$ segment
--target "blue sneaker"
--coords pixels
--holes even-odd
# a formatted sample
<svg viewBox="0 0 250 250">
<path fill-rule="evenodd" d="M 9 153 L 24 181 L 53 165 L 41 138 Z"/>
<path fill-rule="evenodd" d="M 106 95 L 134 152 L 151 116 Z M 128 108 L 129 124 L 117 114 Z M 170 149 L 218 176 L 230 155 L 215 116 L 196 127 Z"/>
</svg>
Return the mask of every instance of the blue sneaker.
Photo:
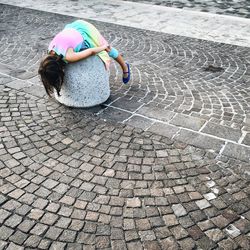
<svg viewBox="0 0 250 250">
<path fill-rule="evenodd" d="M 130 67 L 128 63 L 126 63 L 128 70 L 127 72 L 123 72 L 123 74 L 128 74 L 128 76 L 127 77 L 123 77 L 123 83 L 126 84 L 129 82 L 130 78 Z"/>
</svg>

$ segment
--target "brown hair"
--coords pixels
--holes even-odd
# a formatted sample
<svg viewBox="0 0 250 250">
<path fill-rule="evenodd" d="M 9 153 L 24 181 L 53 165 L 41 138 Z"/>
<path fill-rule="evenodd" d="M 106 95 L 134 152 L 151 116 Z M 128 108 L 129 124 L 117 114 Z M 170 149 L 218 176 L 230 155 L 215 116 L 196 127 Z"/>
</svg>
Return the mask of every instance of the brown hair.
<svg viewBox="0 0 250 250">
<path fill-rule="evenodd" d="M 54 93 L 54 89 L 55 89 L 59 97 L 61 88 L 64 78 L 64 70 L 65 62 L 62 60 L 62 56 L 54 55 L 48 55 L 41 61 L 40 66 L 38 72 L 40 74 L 42 82 L 48 95 L 50 96 Z"/>
</svg>

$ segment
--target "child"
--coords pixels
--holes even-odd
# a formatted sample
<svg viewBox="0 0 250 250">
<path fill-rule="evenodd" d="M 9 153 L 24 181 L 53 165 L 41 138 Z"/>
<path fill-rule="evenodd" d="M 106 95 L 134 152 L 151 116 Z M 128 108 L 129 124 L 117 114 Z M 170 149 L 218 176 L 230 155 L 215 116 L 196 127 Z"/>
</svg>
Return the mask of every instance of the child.
<svg viewBox="0 0 250 250">
<path fill-rule="evenodd" d="M 109 69 L 110 57 L 116 60 L 121 66 L 123 73 L 123 81 L 126 85 L 130 79 L 130 68 L 128 63 L 125 63 L 122 57 L 115 48 L 111 48 L 97 29 L 91 24 L 82 20 L 78 20 L 66 25 L 64 29 L 56 35 L 49 45 L 48 51 L 48 55 L 41 63 L 38 72 L 40 75 L 46 91 L 49 96 L 52 95 L 55 89 L 60 97 L 60 92 L 64 77 L 64 67 L 66 63 L 75 62 L 96 54 L 101 58 L 105 65 L 106 69 Z"/>
</svg>

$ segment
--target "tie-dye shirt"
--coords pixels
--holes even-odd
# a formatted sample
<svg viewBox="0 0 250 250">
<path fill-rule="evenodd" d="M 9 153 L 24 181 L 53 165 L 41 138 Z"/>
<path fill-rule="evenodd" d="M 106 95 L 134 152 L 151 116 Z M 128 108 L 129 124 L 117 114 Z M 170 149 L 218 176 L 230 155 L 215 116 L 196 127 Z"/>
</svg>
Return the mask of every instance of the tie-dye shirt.
<svg viewBox="0 0 250 250">
<path fill-rule="evenodd" d="M 52 49 L 57 54 L 63 56 L 65 61 L 66 52 L 69 48 L 73 48 L 74 51 L 77 52 L 81 51 L 84 48 L 92 48 L 97 47 L 108 44 L 107 42 L 96 28 L 91 24 L 85 21 L 81 20 L 78 20 L 66 25 L 64 29 L 56 35 L 50 43 L 48 49 L 49 53 Z M 106 51 L 102 51 L 97 55 L 103 60 L 108 70 L 110 63 L 110 57 Z"/>
</svg>

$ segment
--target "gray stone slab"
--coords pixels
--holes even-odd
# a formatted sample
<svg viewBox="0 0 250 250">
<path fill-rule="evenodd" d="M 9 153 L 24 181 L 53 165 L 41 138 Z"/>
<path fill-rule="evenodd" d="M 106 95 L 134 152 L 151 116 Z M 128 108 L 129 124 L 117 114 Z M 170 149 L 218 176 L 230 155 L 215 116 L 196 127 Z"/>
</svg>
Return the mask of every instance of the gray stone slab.
<svg viewBox="0 0 250 250">
<path fill-rule="evenodd" d="M 249 145 L 250 147 L 250 133 L 247 133 L 242 142 L 242 144 Z"/>
<path fill-rule="evenodd" d="M 39 76 L 36 76 L 34 77 L 30 79 L 29 78 L 29 82 L 31 82 L 36 85 L 41 85 L 41 81 Z"/>
<path fill-rule="evenodd" d="M 153 121 L 149 119 L 139 116 L 135 115 L 133 115 L 127 122 L 126 120 L 126 124 L 130 125 L 131 126 L 140 128 L 146 130 L 144 129 L 148 129 L 153 123 Z"/>
<path fill-rule="evenodd" d="M 4 84 L 11 82 L 13 79 L 9 76 L 8 76 L 1 74 L 1 71 L 0 74 L 0 87 L 3 88 L 4 86 Z"/>
<path fill-rule="evenodd" d="M 130 99 L 126 97 L 122 97 L 120 98 L 116 101 L 113 104 L 112 102 L 112 106 L 127 110 L 133 112 L 137 110 L 141 105 L 142 107 L 142 103 L 136 102 L 138 101 L 134 99 Z"/>
<path fill-rule="evenodd" d="M 203 133 L 205 133 L 213 135 L 217 137 L 218 137 L 234 141 L 237 143 L 241 136 L 241 131 L 237 129 L 235 129 L 217 124 L 216 124 L 212 122 L 208 122 L 204 128 L 202 130 Z"/>
<path fill-rule="evenodd" d="M 175 113 L 171 111 L 160 109 L 156 107 L 152 107 L 144 106 L 138 110 L 137 113 L 152 118 L 162 121 L 169 121 L 173 117 Z"/>
<path fill-rule="evenodd" d="M 46 92 L 43 86 L 35 86 L 35 87 L 31 85 L 31 86 L 24 88 L 23 91 L 32 95 L 34 95 L 38 97 L 42 97 L 46 96 Z"/>
<path fill-rule="evenodd" d="M 208 149 L 212 149 L 218 152 L 219 152 L 222 147 L 224 143 L 224 141 L 219 139 L 213 138 L 209 136 L 203 135 L 199 133 L 181 129 L 180 133 L 174 138 L 188 144 L 190 144 L 201 148 Z"/>
<path fill-rule="evenodd" d="M 200 128 L 204 125 L 206 121 L 203 119 L 202 119 L 195 117 L 185 115 L 181 114 L 177 114 L 170 122 L 171 124 L 182 127 L 191 129 L 196 131 L 200 130 Z"/>
<path fill-rule="evenodd" d="M 34 72 L 24 71 L 26 72 L 21 72 L 21 73 L 17 75 L 17 78 L 24 80 L 30 79 L 36 77 L 37 73 L 36 71 Z"/>
<path fill-rule="evenodd" d="M 11 88 L 13 88 L 19 90 L 26 88 L 31 86 L 32 84 L 26 81 L 19 80 L 15 80 L 13 81 L 8 83 L 5 85 Z"/>
<path fill-rule="evenodd" d="M 165 136 L 169 138 L 172 138 L 179 130 L 180 129 L 175 126 L 173 126 L 171 125 L 158 122 L 154 124 L 147 130 L 149 131 L 160 135 Z"/>
<path fill-rule="evenodd" d="M 237 144 L 229 143 L 225 146 L 225 147 L 222 153 L 223 154 L 230 157 L 234 157 L 235 158 L 243 161 L 250 162 L 250 148 L 242 145 L 242 146 Z"/>
<path fill-rule="evenodd" d="M 26 71 L 26 70 L 18 68 L 18 67 L 15 66 L 17 65 L 8 65 L 0 63 L 0 72 L 9 76 L 12 76 L 18 78 L 18 76 L 25 73 Z"/>
<path fill-rule="evenodd" d="M 250 125 L 250 114 L 246 114 L 245 123 L 248 125 Z"/>
<path fill-rule="evenodd" d="M 111 107 L 108 107 L 108 108 L 104 110 L 104 111 L 99 114 L 99 118 L 100 117 L 104 119 L 112 120 L 118 122 L 122 122 L 127 119 L 131 116 L 131 113 L 121 110 Z"/>
<path fill-rule="evenodd" d="M 14 69 L 15 68 L 13 68 L 8 65 L 0 63 L 0 72 L 4 74 L 11 75 L 12 75 L 12 73 Z"/>
</svg>

